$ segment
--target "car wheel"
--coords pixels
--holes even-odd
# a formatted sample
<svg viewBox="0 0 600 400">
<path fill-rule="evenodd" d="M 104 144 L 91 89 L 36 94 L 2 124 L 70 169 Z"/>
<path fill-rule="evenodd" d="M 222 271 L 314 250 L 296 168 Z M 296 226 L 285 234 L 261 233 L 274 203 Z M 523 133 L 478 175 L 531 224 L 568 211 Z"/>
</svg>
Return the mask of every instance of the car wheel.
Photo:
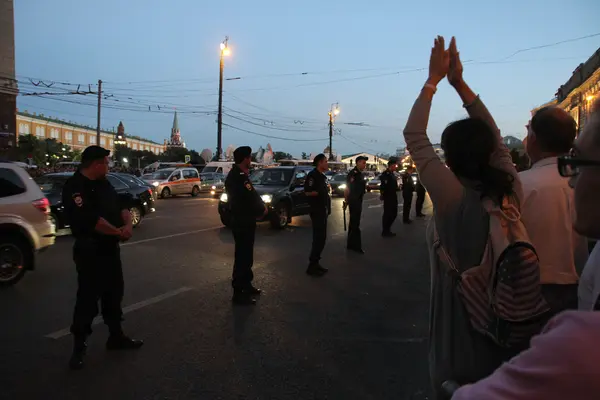
<svg viewBox="0 0 600 400">
<path fill-rule="evenodd" d="M 134 228 L 138 226 L 141 222 L 142 218 L 142 214 L 141 209 L 137 206 L 131 206 L 129 210 L 131 215 L 132 225 Z"/>
<path fill-rule="evenodd" d="M 198 186 L 194 186 L 192 190 L 191 196 L 193 197 L 197 197 L 199 195 L 200 191 L 199 187 Z"/>
<path fill-rule="evenodd" d="M 32 260 L 33 254 L 31 247 L 24 240 L 17 237 L 5 235 L 0 237 L 0 286 L 10 286 L 16 284 L 25 274 L 28 260 Z"/>
<path fill-rule="evenodd" d="M 164 188 L 161 192 L 161 198 L 164 198 L 162 199 L 169 197 L 171 194 L 171 192 L 169 188 Z"/>
<path fill-rule="evenodd" d="M 222 223 L 225 227 L 229 227 L 231 223 L 231 218 L 229 214 L 220 214 L 220 219 Z"/>
<path fill-rule="evenodd" d="M 272 218 L 271 223 L 274 228 L 281 229 L 285 228 L 288 224 L 290 217 L 290 213 L 288 205 L 284 203 L 280 203 L 276 208 Z"/>
</svg>

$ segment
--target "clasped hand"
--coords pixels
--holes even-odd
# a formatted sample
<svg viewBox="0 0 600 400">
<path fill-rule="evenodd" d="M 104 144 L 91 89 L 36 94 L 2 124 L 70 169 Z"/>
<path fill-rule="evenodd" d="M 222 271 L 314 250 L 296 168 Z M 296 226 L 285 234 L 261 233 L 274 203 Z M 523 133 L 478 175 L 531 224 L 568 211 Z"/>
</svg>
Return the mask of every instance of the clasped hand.
<svg viewBox="0 0 600 400">
<path fill-rule="evenodd" d="M 455 86 L 461 83 L 463 79 L 463 67 L 460 59 L 460 55 L 457 49 L 456 40 L 453 36 L 448 49 L 445 49 L 445 40 L 441 35 L 434 39 L 434 45 L 431 52 L 429 67 L 429 78 L 427 83 L 431 84 L 435 86 L 446 77 L 451 85 Z"/>
</svg>

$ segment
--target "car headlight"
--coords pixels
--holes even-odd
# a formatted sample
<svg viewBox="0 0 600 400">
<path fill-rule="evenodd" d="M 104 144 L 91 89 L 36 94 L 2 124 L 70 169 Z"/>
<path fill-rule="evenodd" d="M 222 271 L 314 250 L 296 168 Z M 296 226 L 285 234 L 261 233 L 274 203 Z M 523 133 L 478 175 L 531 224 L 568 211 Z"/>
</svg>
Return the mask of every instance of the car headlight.
<svg viewBox="0 0 600 400">
<path fill-rule="evenodd" d="M 154 182 L 151 184 L 155 187 L 158 187 L 159 185 L 159 183 L 158 182 Z"/>
<path fill-rule="evenodd" d="M 342 189 L 344 189 L 348 186 L 346 184 L 342 184 L 337 188 Z"/>
<path fill-rule="evenodd" d="M 222 193 L 222 195 L 220 197 L 220 201 L 225 203 L 229 200 L 228 199 L 227 193 Z"/>
<path fill-rule="evenodd" d="M 265 194 L 261 196 L 262 201 L 265 203 L 271 203 L 272 199 L 272 195 L 266 194 Z"/>
<path fill-rule="evenodd" d="M 216 186 L 213 185 L 211 188 L 212 190 L 216 190 Z"/>
</svg>

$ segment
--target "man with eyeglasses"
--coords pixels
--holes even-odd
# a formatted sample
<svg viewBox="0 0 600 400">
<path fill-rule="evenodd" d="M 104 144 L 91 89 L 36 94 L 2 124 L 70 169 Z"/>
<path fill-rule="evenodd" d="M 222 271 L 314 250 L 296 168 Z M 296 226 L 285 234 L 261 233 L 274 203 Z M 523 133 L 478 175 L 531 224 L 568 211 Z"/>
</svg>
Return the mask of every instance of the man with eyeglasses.
<svg viewBox="0 0 600 400">
<path fill-rule="evenodd" d="M 519 173 L 524 192 L 523 203 L 521 207 L 521 217 L 540 260 L 540 281 L 543 295 L 555 313 L 568 309 L 577 309 L 577 287 L 579 275 L 588 257 L 587 240 L 573 229 L 574 214 L 574 194 L 566 179 L 560 176 L 557 169 L 557 156 L 568 154 L 572 147 L 577 133 L 577 124 L 571 115 L 561 108 L 552 106 L 543 108 L 537 111 L 527 126 L 526 150 L 532 164 L 531 169 Z"/>
</svg>

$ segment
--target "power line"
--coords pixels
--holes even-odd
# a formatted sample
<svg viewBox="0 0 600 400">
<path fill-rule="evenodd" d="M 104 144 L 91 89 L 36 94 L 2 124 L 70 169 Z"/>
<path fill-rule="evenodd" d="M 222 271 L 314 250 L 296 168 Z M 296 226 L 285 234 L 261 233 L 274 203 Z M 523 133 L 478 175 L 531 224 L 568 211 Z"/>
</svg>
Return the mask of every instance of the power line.
<svg viewBox="0 0 600 400">
<path fill-rule="evenodd" d="M 309 130 L 293 129 L 279 128 L 277 127 L 264 124 L 257 123 L 232 115 L 228 113 L 222 113 L 225 115 L 229 117 L 249 124 L 269 129 L 282 131 L 293 132 L 305 133 L 308 132 L 317 132 L 320 130 Z"/>
<path fill-rule="evenodd" d="M 223 122 L 223 126 L 226 126 L 231 128 L 237 130 L 255 135 L 268 138 L 287 141 L 298 142 L 310 142 L 325 141 L 329 140 L 327 138 L 319 139 L 297 139 L 280 137 L 263 134 L 241 128 L 224 123 Z"/>
</svg>

